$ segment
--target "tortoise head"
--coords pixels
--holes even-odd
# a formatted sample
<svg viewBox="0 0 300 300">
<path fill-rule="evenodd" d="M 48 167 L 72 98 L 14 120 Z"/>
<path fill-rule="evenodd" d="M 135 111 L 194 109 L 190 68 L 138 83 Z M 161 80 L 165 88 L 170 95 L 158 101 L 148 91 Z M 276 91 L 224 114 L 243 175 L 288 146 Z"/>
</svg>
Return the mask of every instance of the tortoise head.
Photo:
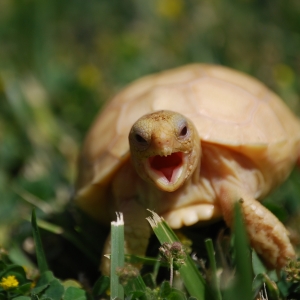
<svg viewBox="0 0 300 300">
<path fill-rule="evenodd" d="M 193 173 L 197 168 L 200 163 L 200 140 L 196 129 L 192 122 L 182 115 L 175 112 L 164 110 L 145 115 L 136 121 L 132 127 L 129 134 L 129 138 L 131 157 L 136 170 L 140 177 L 147 181 L 152 183 L 161 190 L 171 192 L 177 190 Z"/>
</svg>

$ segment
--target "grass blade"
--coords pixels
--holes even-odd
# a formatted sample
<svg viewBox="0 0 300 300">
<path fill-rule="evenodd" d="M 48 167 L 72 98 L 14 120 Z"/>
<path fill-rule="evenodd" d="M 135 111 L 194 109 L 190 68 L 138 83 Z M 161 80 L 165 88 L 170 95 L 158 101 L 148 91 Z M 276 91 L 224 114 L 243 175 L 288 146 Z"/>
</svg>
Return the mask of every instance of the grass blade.
<svg viewBox="0 0 300 300">
<path fill-rule="evenodd" d="M 92 292 L 94 297 L 100 296 L 102 294 L 107 290 L 109 289 L 110 280 L 108 276 L 101 276 L 96 282 L 93 287 Z"/>
<path fill-rule="evenodd" d="M 205 299 L 205 294 L 207 293 L 206 289 L 206 285 L 204 280 L 202 276 L 198 270 L 190 256 L 188 255 L 186 260 L 185 265 L 181 266 L 179 271 L 186 288 L 191 296 L 195 297 L 199 300 Z M 147 219 L 161 244 L 166 243 L 164 242 L 171 243 L 179 241 L 178 237 L 176 235 L 166 222 L 154 212 L 150 211 L 153 215 Z"/>
<path fill-rule="evenodd" d="M 39 269 L 41 274 L 47 271 L 48 271 L 48 267 L 42 244 L 42 243 L 38 227 L 36 219 L 36 216 L 35 209 L 33 209 L 32 214 L 32 221 L 31 219 L 32 226 L 33 236 L 35 244 L 36 250 L 37 261 Z"/>
<path fill-rule="evenodd" d="M 124 291 L 123 287 L 119 282 L 119 277 L 116 272 L 117 269 L 124 266 L 124 228 L 123 213 L 117 213 L 117 222 L 111 222 L 111 257 L 110 255 L 111 263 L 111 299 L 124 299 Z"/>
<path fill-rule="evenodd" d="M 214 299 L 219 300 L 223 299 L 222 298 L 219 286 L 219 282 L 217 274 L 216 259 L 215 261 L 214 249 L 213 244 L 211 239 L 207 239 L 205 242 L 205 244 L 209 259 L 211 274 L 211 282 L 212 292 Z"/>
<path fill-rule="evenodd" d="M 242 214 L 240 206 L 240 203 L 236 203 L 235 206 L 234 232 L 235 236 L 234 242 L 234 246 L 236 253 L 236 276 L 237 280 L 235 290 L 236 295 L 243 295 L 244 300 L 252 300 L 252 276 L 251 257 L 249 249 L 249 243 L 246 230 L 244 223 Z"/>
</svg>

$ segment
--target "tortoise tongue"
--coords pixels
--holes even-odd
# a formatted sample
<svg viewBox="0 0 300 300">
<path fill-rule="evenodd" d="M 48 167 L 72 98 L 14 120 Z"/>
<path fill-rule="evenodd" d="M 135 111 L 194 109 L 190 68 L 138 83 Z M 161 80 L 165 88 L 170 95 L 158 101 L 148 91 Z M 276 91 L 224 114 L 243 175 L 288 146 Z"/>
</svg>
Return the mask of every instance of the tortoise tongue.
<svg viewBox="0 0 300 300">
<path fill-rule="evenodd" d="M 182 154 L 181 152 L 178 152 L 174 153 L 170 154 L 172 155 L 165 156 L 161 156 L 157 155 L 149 158 L 149 160 L 151 168 L 162 173 L 167 179 L 170 182 L 172 179 L 172 177 L 174 170 L 182 164 Z"/>
</svg>

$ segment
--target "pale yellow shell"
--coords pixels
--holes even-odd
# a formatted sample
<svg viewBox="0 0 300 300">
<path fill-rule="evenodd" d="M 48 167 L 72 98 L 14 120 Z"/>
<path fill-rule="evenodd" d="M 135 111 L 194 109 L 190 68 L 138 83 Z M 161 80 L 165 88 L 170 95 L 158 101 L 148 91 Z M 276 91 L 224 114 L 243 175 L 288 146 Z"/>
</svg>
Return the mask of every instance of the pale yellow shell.
<svg viewBox="0 0 300 300">
<path fill-rule="evenodd" d="M 170 110 L 179 112 L 193 121 L 197 129 L 202 143 L 206 142 L 223 145 L 246 154 L 256 161 L 264 168 L 264 160 L 269 161 L 265 168 L 287 161 L 287 166 L 297 155 L 294 145 L 285 142 L 293 135 L 293 141 L 300 140 L 299 122 L 278 96 L 272 92 L 256 79 L 236 71 L 220 66 L 200 64 L 193 64 L 145 77 L 134 82 L 113 98 L 102 111 L 94 123 L 86 138 L 80 159 L 79 174 L 77 184 L 77 197 L 83 206 L 91 205 L 101 197 L 101 192 L 107 185 L 116 171 L 130 156 L 129 150 L 128 135 L 131 127 L 135 121 L 145 114 L 160 110 Z M 263 151 L 265 157 L 258 157 L 261 150 L 267 148 L 268 152 Z M 282 176 L 287 176 L 284 171 Z"/>
</svg>

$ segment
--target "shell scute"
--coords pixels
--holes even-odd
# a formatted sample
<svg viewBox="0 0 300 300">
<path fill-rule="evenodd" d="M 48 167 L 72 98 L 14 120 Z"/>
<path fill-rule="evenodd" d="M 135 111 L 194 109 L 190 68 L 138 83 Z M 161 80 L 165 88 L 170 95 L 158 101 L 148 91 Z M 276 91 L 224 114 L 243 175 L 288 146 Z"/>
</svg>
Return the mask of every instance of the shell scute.
<svg viewBox="0 0 300 300">
<path fill-rule="evenodd" d="M 206 65 L 207 75 L 208 76 L 212 78 L 218 79 L 232 84 L 235 86 L 238 86 L 250 93 L 256 97 L 263 99 L 266 92 L 266 88 L 261 82 L 254 78 L 246 74 L 238 72 L 234 70 L 220 66 L 210 65 Z"/>
</svg>

